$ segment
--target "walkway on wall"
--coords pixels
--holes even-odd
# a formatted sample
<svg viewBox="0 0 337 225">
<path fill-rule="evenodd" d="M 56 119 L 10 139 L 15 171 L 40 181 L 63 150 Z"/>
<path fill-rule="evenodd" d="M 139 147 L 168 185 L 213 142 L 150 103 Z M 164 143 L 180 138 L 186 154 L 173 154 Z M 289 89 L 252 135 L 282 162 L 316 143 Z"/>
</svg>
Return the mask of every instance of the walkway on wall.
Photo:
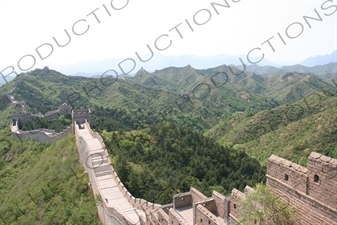
<svg viewBox="0 0 337 225">
<path fill-rule="evenodd" d="M 112 168 L 107 159 L 108 156 L 106 151 L 104 151 L 104 147 L 98 139 L 99 138 L 94 137 L 87 126 L 87 124 L 82 124 L 83 129 L 78 129 L 77 125 L 75 130 L 76 130 L 78 137 L 84 141 L 89 150 L 89 154 L 91 159 L 92 165 L 88 165 L 86 166 L 93 169 L 97 187 L 101 193 L 102 201 L 109 208 L 113 208 L 115 209 L 131 222 L 134 224 L 139 224 L 139 216 L 145 218 L 145 214 L 142 210 L 138 210 L 134 208 L 125 196 L 118 186 L 117 182 L 114 178 Z"/>
</svg>

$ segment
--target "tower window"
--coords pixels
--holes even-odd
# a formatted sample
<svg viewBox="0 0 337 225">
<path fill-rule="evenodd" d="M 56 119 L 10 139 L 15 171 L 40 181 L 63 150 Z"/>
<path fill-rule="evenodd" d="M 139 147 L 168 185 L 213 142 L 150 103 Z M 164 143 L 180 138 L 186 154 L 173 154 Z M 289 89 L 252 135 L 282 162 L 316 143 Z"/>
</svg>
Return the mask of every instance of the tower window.
<svg viewBox="0 0 337 225">
<path fill-rule="evenodd" d="M 319 176 L 318 175 L 314 175 L 314 182 L 318 183 L 319 181 Z"/>
<path fill-rule="evenodd" d="M 289 177 L 286 173 L 284 176 L 284 180 L 287 181 L 288 181 Z"/>
</svg>

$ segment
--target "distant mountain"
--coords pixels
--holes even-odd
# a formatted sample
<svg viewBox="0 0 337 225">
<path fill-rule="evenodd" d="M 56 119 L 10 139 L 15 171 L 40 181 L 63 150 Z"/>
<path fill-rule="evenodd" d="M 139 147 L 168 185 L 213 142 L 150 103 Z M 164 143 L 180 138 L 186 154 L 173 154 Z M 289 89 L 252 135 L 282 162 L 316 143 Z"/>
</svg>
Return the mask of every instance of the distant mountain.
<svg viewBox="0 0 337 225">
<path fill-rule="evenodd" d="M 329 55 L 327 55 L 321 56 L 321 55 L 313 57 L 308 58 L 299 64 L 306 66 L 313 66 L 327 64 L 331 62 L 337 62 L 337 50 L 334 51 L 334 52 Z"/>
<path fill-rule="evenodd" d="M 251 65 L 246 67 L 246 71 L 248 72 L 252 72 L 260 75 L 264 77 L 267 77 L 271 75 L 283 75 L 289 72 L 304 73 L 310 73 L 315 75 L 321 78 L 322 79 L 328 79 L 337 74 L 337 62 L 332 62 L 327 64 L 314 66 L 312 67 L 308 67 L 298 64 L 290 66 L 284 66 L 280 68 L 275 67 L 271 66 L 265 66 Z M 242 70 L 242 66 L 237 67 Z"/>
<path fill-rule="evenodd" d="M 284 66 L 279 69 L 289 72 L 309 73 L 312 73 L 316 75 L 333 74 L 333 73 L 336 74 L 337 72 L 337 62 L 333 62 L 323 65 L 318 65 L 310 67 L 307 67 L 302 65 Z"/>
<path fill-rule="evenodd" d="M 213 56 L 197 56 L 193 55 L 191 56 L 187 55 L 175 56 L 167 56 L 156 53 L 154 55 L 149 61 L 144 63 L 140 63 L 139 59 L 135 56 L 129 58 L 135 59 L 136 63 L 135 67 L 132 71 L 133 64 L 131 60 L 124 61 L 121 65 L 125 72 L 131 71 L 129 75 L 133 75 L 143 67 L 147 69 L 147 71 L 152 72 L 156 70 L 173 66 L 174 67 L 184 67 L 190 65 L 195 68 L 199 69 L 203 69 L 212 68 L 224 64 L 229 65 L 231 64 L 236 65 L 240 65 L 241 63 L 239 59 L 240 57 L 247 65 L 251 65 L 246 61 L 246 55 L 231 56 L 224 54 Z M 101 74 L 105 71 L 110 70 L 116 70 L 120 74 L 122 74 L 118 64 L 129 57 L 125 57 L 123 58 L 114 58 L 98 61 L 82 61 L 75 63 L 67 65 L 53 67 L 57 70 L 67 75 L 84 76 L 91 76 Z M 277 67 L 281 66 L 265 59 L 259 63 L 260 66 L 269 65 Z M 143 60 L 149 59 L 149 55 L 145 56 L 141 56 Z M 254 58 L 253 56 L 252 60 L 258 60 Z"/>
</svg>

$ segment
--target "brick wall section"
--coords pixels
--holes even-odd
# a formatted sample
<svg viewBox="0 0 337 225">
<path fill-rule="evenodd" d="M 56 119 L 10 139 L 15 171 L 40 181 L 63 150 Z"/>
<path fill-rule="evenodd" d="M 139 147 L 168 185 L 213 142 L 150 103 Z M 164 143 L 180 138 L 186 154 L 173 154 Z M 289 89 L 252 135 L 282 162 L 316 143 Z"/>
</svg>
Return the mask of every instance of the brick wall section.
<svg viewBox="0 0 337 225">
<path fill-rule="evenodd" d="M 267 184 L 273 193 L 279 196 L 297 210 L 298 224 L 320 224 L 318 225 L 329 224 L 337 225 L 337 173 L 337 160 L 322 155 L 314 152 L 309 156 L 308 167 L 306 168 L 276 156 L 271 156 L 268 161 L 267 178 Z M 285 175 L 288 175 L 287 179 Z"/>
<path fill-rule="evenodd" d="M 159 209 L 157 215 L 158 213 L 158 221 L 163 225 L 168 225 L 169 223 L 169 216 L 163 209 Z"/>
<path fill-rule="evenodd" d="M 192 205 L 192 194 L 189 192 L 185 192 L 187 193 L 178 194 L 173 196 L 173 203 L 174 209 L 186 206 Z"/>
<path fill-rule="evenodd" d="M 307 185 L 306 186 L 307 180 L 306 182 L 307 176 L 307 168 L 304 167 L 292 162 L 274 155 L 273 155 L 269 158 L 268 163 L 268 165 L 267 174 L 290 186 L 291 187 L 296 188 L 296 190 L 306 193 Z"/>
<path fill-rule="evenodd" d="M 337 211 L 337 160 L 317 153 L 313 153 L 309 156 L 308 165 L 308 181 L 309 183 L 308 188 L 308 192 L 310 196 L 326 204 L 332 208 Z M 318 177 L 318 181 L 313 180 L 316 174 Z"/>
<path fill-rule="evenodd" d="M 337 218 L 330 217 L 330 219 L 321 210 L 324 205 L 319 205 L 315 200 L 310 197 L 306 195 L 302 195 L 294 189 L 293 190 L 289 187 L 281 185 L 278 181 L 268 177 L 268 185 L 271 189 L 273 193 L 277 195 L 288 204 L 296 209 L 297 215 L 298 220 L 299 220 L 297 225 L 336 225 Z M 274 188 L 278 186 L 280 188 Z"/>
<path fill-rule="evenodd" d="M 237 222 L 239 218 L 240 202 L 243 197 L 244 199 L 245 194 L 240 191 L 236 189 L 233 189 L 231 193 L 230 207 L 230 211 L 231 223 L 229 224 L 237 224 L 234 222 Z"/>
<path fill-rule="evenodd" d="M 211 212 L 211 213 L 216 214 L 217 214 L 216 204 L 214 199 L 212 198 L 207 198 L 207 199 L 200 201 L 196 203 L 194 203 L 194 208 L 195 208 L 199 205 L 201 205 Z"/>
<path fill-rule="evenodd" d="M 188 225 L 185 221 L 175 210 L 171 208 L 169 211 L 169 224 L 172 225 Z"/>
<path fill-rule="evenodd" d="M 192 187 L 190 188 L 190 192 L 192 196 L 193 203 L 195 203 L 205 199 L 207 199 L 207 197 L 199 191 L 196 189 Z"/>
<path fill-rule="evenodd" d="M 222 195 L 216 191 L 213 191 L 212 193 L 212 197 L 215 201 L 216 209 L 216 215 L 217 213 L 220 217 L 224 218 L 225 212 L 225 196 Z"/>
<path fill-rule="evenodd" d="M 213 198 L 207 198 L 207 199 L 197 202 L 193 204 L 193 219 L 194 225 L 197 221 L 196 222 L 197 208 L 200 205 L 204 207 L 204 208 L 208 210 L 208 212 L 212 213 L 214 216 L 215 218 L 217 211 L 215 201 Z"/>
<path fill-rule="evenodd" d="M 195 215 L 196 219 L 195 224 L 198 225 L 203 225 L 207 224 L 214 225 L 218 225 L 216 218 L 213 214 L 202 205 L 199 204 L 196 208 L 196 212 Z"/>
</svg>

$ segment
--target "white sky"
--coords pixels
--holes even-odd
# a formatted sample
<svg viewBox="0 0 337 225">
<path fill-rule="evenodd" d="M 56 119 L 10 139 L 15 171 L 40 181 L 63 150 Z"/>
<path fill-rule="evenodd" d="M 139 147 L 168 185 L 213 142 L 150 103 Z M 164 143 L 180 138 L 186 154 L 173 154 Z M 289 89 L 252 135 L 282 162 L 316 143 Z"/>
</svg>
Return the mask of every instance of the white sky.
<svg viewBox="0 0 337 225">
<path fill-rule="evenodd" d="M 297 0 L 287 1 L 267 0 L 263 1 L 245 0 L 235 3 L 231 0 L 227 0 L 231 8 L 217 7 L 219 16 L 212 7 L 211 2 L 225 4 L 225 0 L 128 0 L 113 0 L 113 4 L 116 8 L 126 5 L 123 9 L 116 11 L 111 6 L 111 0 L 0 0 L 0 71 L 9 66 L 13 66 L 17 72 L 21 71 L 18 67 L 18 60 L 25 55 L 32 54 L 36 59 L 36 63 L 32 69 L 47 66 L 63 65 L 85 60 L 99 60 L 111 58 L 125 58 L 130 56 L 136 58 L 135 51 L 141 55 L 148 54 L 147 43 L 156 52 L 154 45 L 156 38 L 163 34 L 168 34 L 168 38 L 164 37 L 157 43 L 161 46 L 167 45 L 168 40 L 172 40 L 172 45 L 166 50 L 159 52 L 165 55 L 195 55 L 204 56 L 222 54 L 237 55 L 246 54 L 253 48 L 260 47 L 262 51 L 256 51 L 258 57 L 263 52 L 268 60 L 278 63 L 291 61 L 297 63 L 311 56 L 330 54 L 337 48 L 337 12 L 333 13 L 337 8 L 321 9 L 322 4 L 326 1 L 311 1 Z M 286 36 L 286 28 L 296 21 L 303 25 L 303 33 L 295 39 L 291 39 Z M 49 42 L 55 49 L 46 60 L 41 60 L 35 51 L 36 47 Z M 72 31 L 73 24 L 80 19 L 86 19 L 86 22 L 80 22 L 76 28 L 80 32 L 90 25 L 88 32 L 80 36 L 76 36 Z M 323 21 L 310 20 L 312 28 L 308 27 L 302 16 L 316 17 L 314 9 L 321 15 Z M 72 39 L 69 45 L 62 47 L 58 47 L 53 39 L 54 36 L 64 44 L 67 40 L 64 29 L 68 31 Z M 20 64 L 24 69 L 33 65 L 32 57 L 25 57 Z M 300 26 L 296 24 L 289 28 L 289 35 L 295 36 L 300 33 Z M 195 14 L 197 22 L 207 21 L 207 14 L 206 8 L 211 14 L 211 19 L 206 24 L 198 26 L 192 21 Z M 168 31 L 180 23 L 179 29 L 184 39 L 181 39 L 176 31 Z M 273 36 L 271 41 L 276 51 L 272 51 L 268 44 L 260 45 Z M 41 50 L 42 55 L 47 55 L 50 51 L 49 46 L 44 46 Z M 325 3 L 323 8 L 327 8 L 332 5 L 337 5 L 337 0 Z M 96 14 L 100 22 L 99 24 L 93 15 L 85 16 L 97 9 Z M 288 45 L 283 44 L 277 35 L 279 31 Z M 185 19 L 194 27 L 194 33 L 188 28 Z M 102 4 L 111 12 L 111 18 L 106 12 Z M 333 14 L 328 16 L 323 14 Z"/>
</svg>

